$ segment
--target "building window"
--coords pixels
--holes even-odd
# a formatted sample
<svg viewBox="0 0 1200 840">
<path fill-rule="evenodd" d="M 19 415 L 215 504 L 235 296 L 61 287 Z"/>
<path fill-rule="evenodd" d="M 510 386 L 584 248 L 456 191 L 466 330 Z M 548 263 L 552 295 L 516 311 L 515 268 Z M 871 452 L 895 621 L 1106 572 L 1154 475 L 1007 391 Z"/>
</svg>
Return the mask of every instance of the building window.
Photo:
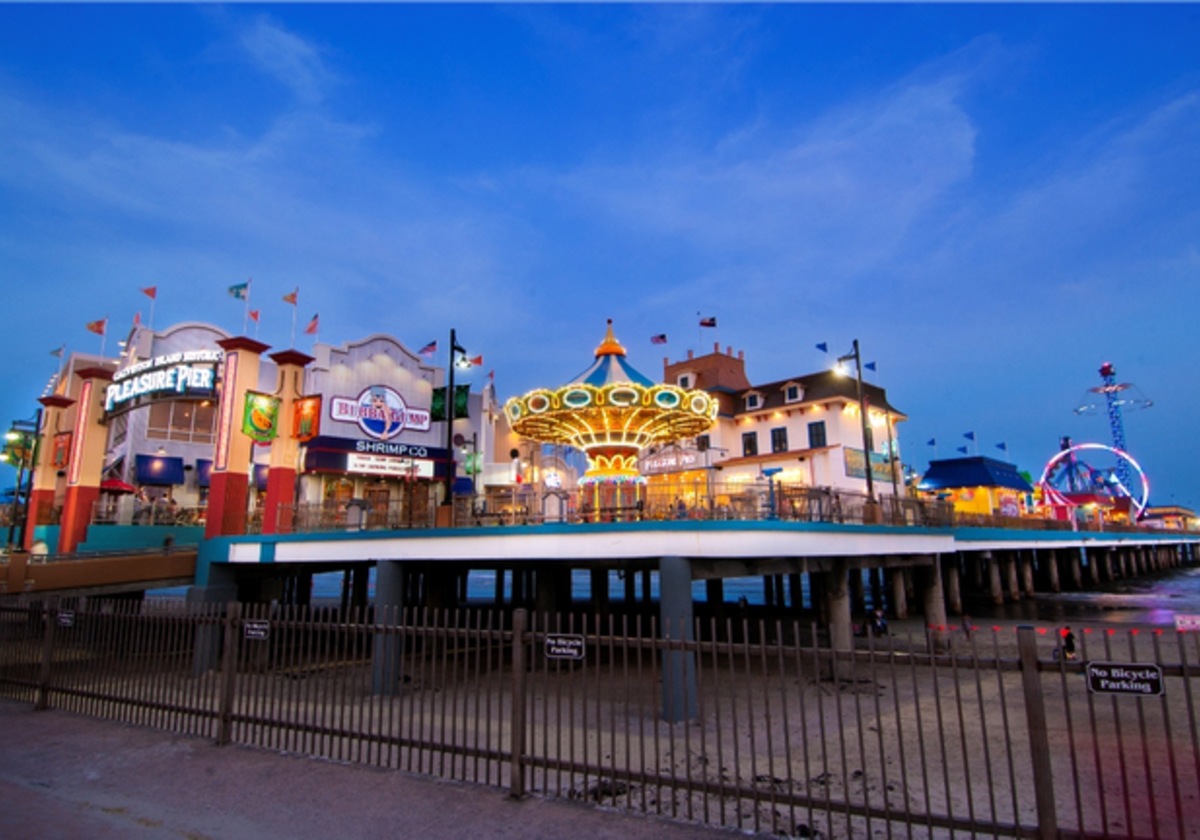
<svg viewBox="0 0 1200 840">
<path fill-rule="evenodd" d="M 771 452 L 776 453 L 788 451 L 787 428 L 776 428 L 771 430 Z"/>
<path fill-rule="evenodd" d="M 757 409 L 760 404 L 760 398 L 758 394 L 748 394 L 746 397 L 746 408 L 749 410 Z"/>
<path fill-rule="evenodd" d="M 798 385 L 790 385 L 786 387 L 785 396 L 785 402 L 790 403 L 800 401 L 800 390 Z"/>
<path fill-rule="evenodd" d="M 691 386 L 691 380 L 689 375 L 681 375 L 678 380 L 678 384 L 680 388 L 685 389 L 689 389 Z"/>
<path fill-rule="evenodd" d="M 758 454 L 757 439 L 757 432 L 748 432 L 743 434 L 742 438 L 743 446 L 743 456 L 755 456 Z"/>
<path fill-rule="evenodd" d="M 150 407 L 147 425 L 146 438 L 151 439 L 210 444 L 214 442 L 216 414 L 215 405 L 210 402 L 172 401 L 154 402 Z"/>
<path fill-rule="evenodd" d="M 808 428 L 809 448 L 818 448 L 827 446 L 826 428 L 824 421 L 816 421 L 808 424 Z"/>
</svg>

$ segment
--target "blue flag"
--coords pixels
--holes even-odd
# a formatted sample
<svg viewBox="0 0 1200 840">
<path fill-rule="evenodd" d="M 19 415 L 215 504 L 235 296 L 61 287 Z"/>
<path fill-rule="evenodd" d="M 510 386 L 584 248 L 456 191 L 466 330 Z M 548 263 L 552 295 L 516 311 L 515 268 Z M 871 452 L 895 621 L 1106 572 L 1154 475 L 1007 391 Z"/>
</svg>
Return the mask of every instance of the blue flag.
<svg viewBox="0 0 1200 840">
<path fill-rule="evenodd" d="M 876 362 L 869 362 L 865 364 L 864 363 L 863 367 L 868 370 L 872 371 L 876 371 Z"/>
<path fill-rule="evenodd" d="M 959 446 L 956 450 L 965 455 L 968 454 L 968 448 L 965 446 Z"/>
<path fill-rule="evenodd" d="M 228 293 L 235 298 L 241 300 L 246 300 L 248 297 L 249 282 L 228 286 Z"/>
<path fill-rule="evenodd" d="M 932 446 L 936 446 L 936 438 L 931 438 L 927 443 L 927 445 Z"/>
<path fill-rule="evenodd" d="M 996 444 L 996 448 L 1001 450 L 1007 452 L 1007 446 L 1005 441 L 1000 443 Z"/>
<path fill-rule="evenodd" d="M 817 349 L 824 353 L 828 353 L 827 344 L 823 342 L 816 344 L 816 349 Z"/>
<path fill-rule="evenodd" d="M 964 433 L 963 437 L 974 442 L 975 438 L 975 434 L 972 430 L 971 432 Z"/>
</svg>

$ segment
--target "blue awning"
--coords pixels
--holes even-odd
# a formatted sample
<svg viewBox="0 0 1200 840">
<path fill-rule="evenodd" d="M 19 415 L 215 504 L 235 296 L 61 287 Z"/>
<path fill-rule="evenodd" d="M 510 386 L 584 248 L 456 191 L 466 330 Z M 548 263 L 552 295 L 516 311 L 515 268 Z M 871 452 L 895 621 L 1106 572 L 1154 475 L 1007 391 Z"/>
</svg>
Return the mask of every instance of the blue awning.
<svg viewBox="0 0 1200 840">
<path fill-rule="evenodd" d="M 175 457 L 137 454 L 136 459 L 136 483 L 141 485 L 158 486 L 171 486 L 184 484 L 183 458 Z"/>
<path fill-rule="evenodd" d="M 196 463 L 197 477 L 197 486 L 201 488 L 206 488 L 210 486 L 211 476 L 213 461 L 210 459 L 197 459 Z"/>
<path fill-rule="evenodd" d="M 980 456 L 966 458 L 935 460 L 930 462 L 930 467 L 917 487 L 923 491 L 933 491 L 952 488 L 988 487 L 1003 487 L 1026 493 L 1032 492 L 1033 488 L 1018 472 L 1015 465 Z"/>
<path fill-rule="evenodd" d="M 455 478 L 453 486 L 453 493 L 456 495 L 473 495 L 475 491 L 474 482 L 472 478 L 459 476 Z"/>
</svg>

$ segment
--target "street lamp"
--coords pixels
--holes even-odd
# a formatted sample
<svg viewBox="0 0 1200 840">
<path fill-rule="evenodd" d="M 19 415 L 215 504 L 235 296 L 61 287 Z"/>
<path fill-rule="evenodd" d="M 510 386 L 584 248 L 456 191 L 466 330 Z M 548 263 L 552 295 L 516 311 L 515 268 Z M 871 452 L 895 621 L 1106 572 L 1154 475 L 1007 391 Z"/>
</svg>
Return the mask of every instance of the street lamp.
<svg viewBox="0 0 1200 840">
<path fill-rule="evenodd" d="M 769 486 L 769 511 L 766 518 L 770 520 L 777 520 L 775 486 L 775 475 L 783 471 L 781 467 L 761 469 L 762 474 L 768 478 Z"/>
<path fill-rule="evenodd" d="M 861 356 L 859 343 L 856 338 L 853 343 L 851 352 L 838 358 L 838 364 L 851 360 L 855 361 L 856 371 L 856 382 L 857 398 L 859 403 L 868 500 L 871 504 L 875 501 L 873 484 L 872 467 L 870 457 L 869 435 L 867 413 L 863 387 Z"/>
<path fill-rule="evenodd" d="M 7 543 L 10 550 L 14 545 L 14 539 L 21 503 L 22 492 L 25 496 L 24 515 L 21 519 L 20 544 L 24 546 L 27 526 L 29 496 L 32 488 L 33 470 L 36 461 L 39 441 L 38 434 L 41 416 L 40 408 L 33 421 L 21 420 L 13 421 L 11 428 L 5 435 L 5 443 L 0 456 L 0 461 L 17 467 L 18 474 L 14 492 Z M 23 487 L 26 483 L 26 470 L 28 470 L 28 487 Z"/>
<path fill-rule="evenodd" d="M 451 328 L 450 333 L 450 348 L 448 370 L 448 385 L 445 398 L 447 463 L 445 481 L 445 497 L 442 505 L 453 506 L 453 490 L 455 467 L 455 462 L 453 446 L 453 425 L 455 417 L 455 407 L 456 399 L 454 375 L 458 360 L 455 353 L 462 354 L 465 359 L 466 351 L 457 342 L 455 329 Z"/>
</svg>

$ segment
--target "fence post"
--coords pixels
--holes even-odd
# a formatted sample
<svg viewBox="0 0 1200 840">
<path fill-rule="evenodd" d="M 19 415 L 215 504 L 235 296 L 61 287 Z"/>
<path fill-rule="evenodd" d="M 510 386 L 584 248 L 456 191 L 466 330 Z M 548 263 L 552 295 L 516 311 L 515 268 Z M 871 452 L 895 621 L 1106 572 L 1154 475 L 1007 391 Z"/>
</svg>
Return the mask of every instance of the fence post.
<svg viewBox="0 0 1200 840">
<path fill-rule="evenodd" d="M 512 755 L 510 787 L 510 798 L 521 799 L 526 795 L 524 765 L 526 745 L 526 652 L 524 635 L 526 631 L 528 611 L 521 607 L 513 611 L 512 628 L 512 664 L 513 672 L 511 722 L 511 747 Z"/>
<path fill-rule="evenodd" d="M 1055 840 L 1058 836 L 1058 828 L 1046 713 L 1038 665 L 1035 629 L 1029 625 L 1021 625 L 1018 629 L 1018 641 L 1027 723 L 1029 733 L 1038 822 L 1038 837 L 1042 840 Z"/>
<path fill-rule="evenodd" d="M 35 710 L 42 711 L 49 709 L 49 687 L 53 654 L 53 645 L 55 628 L 58 619 L 59 605 L 59 599 L 55 597 L 46 602 L 43 612 L 45 627 L 43 646 L 43 652 Z"/>
<path fill-rule="evenodd" d="M 236 678 L 239 619 L 240 615 L 240 603 L 234 601 L 227 605 L 223 626 L 223 653 L 221 673 L 221 687 L 218 723 L 217 745 L 227 745 L 231 741 L 232 715 Z"/>
</svg>

